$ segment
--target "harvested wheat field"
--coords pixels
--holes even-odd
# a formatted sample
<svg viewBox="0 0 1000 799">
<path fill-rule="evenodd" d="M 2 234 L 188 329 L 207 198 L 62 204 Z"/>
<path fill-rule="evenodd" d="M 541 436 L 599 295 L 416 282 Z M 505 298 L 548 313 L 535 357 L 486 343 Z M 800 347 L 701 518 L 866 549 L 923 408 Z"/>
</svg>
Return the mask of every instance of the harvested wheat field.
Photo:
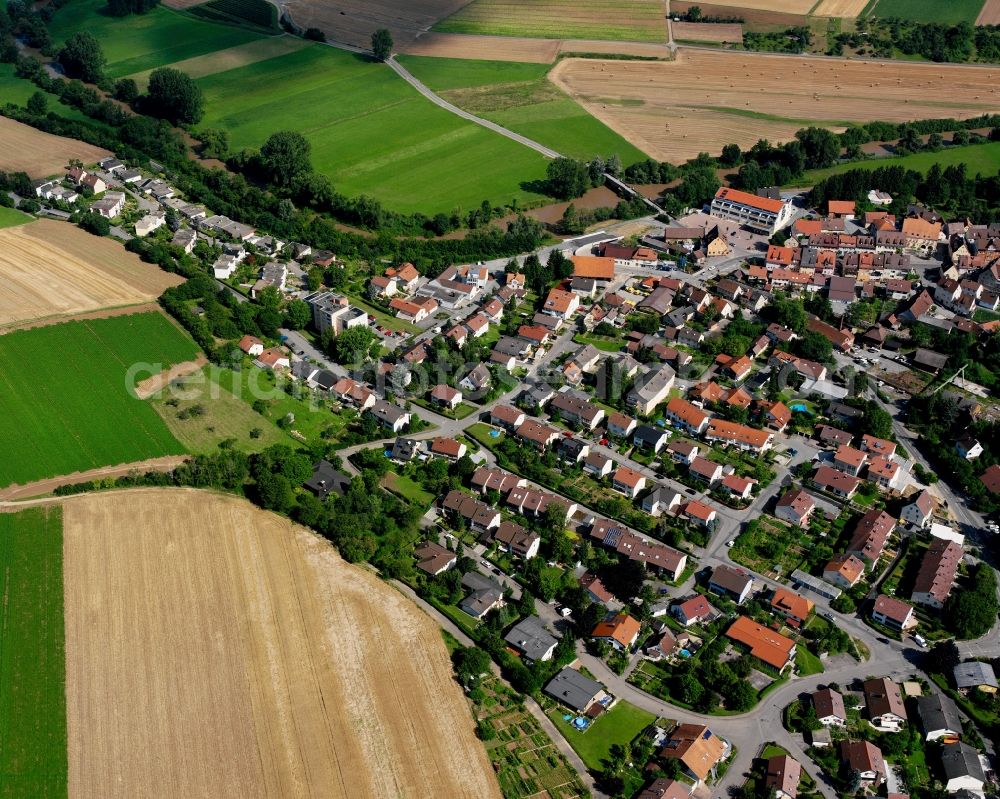
<svg viewBox="0 0 1000 799">
<path fill-rule="evenodd" d="M 812 12 L 814 16 L 848 18 L 858 17 L 868 4 L 869 0 L 822 0 Z"/>
<path fill-rule="evenodd" d="M 108 151 L 77 140 L 49 134 L 5 117 L 0 117 L 0 141 L 3 145 L 0 149 L 0 171 L 23 171 L 33 178 L 44 178 L 64 171 L 70 159 L 78 159 L 85 164 L 94 163 L 112 154 Z"/>
<path fill-rule="evenodd" d="M 672 22 L 671 29 L 675 40 L 741 43 L 743 34 L 742 25 L 737 23 L 733 24 Z"/>
<path fill-rule="evenodd" d="M 303 28 L 316 27 L 324 31 L 330 40 L 367 48 L 371 46 L 371 34 L 378 28 L 390 29 L 396 49 L 405 52 L 402 48 L 422 32 L 428 30 L 435 22 L 452 14 L 471 0 L 342 0 L 288 0 L 282 4 L 289 12 L 297 25 Z"/>
<path fill-rule="evenodd" d="M 71 224 L 50 220 L 39 220 L 20 226 L 0 230 L 0 273 L 4 278 L 4 289 L 0 294 L 0 327 L 49 317 L 56 318 L 100 309 L 141 304 L 155 299 L 167 288 L 182 283 L 182 278 L 144 262 L 113 240 L 94 236 Z"/>
<path fill-rule="evenodd" d="M 447 58 L 508 61 L 534 63 L 552 63 L 559 52 L 561 42 L 557 40 L 531 38 L 456 34 L 428 32 L 397 49 L 406 54 Z"/>
<path fill-rule="evenodd" d="M 840 131 L 847 122 L 878 120 L 899 121 L 940 117 L 966 118 L 994 112 L 1000 103 L 1000 67 L 976 67 L 902 62 L 892 63 L 701 51 L 681 47 L 676 62 L 636 62 L 566 58 L 549 73 L 550 79 L 606 124 L 654 158 L 679 163 L 705 151 L 716 155 L 727 142 L 747 148 L 763 137 L 773 142 L 789 140 L 799 128 L 815 123 Z"/>
<path fill-rule="evenodd" d="M 1000 0 L 986 0 L 977 17 L 975 25 L 1000 25 Z"/>
<path fill-rule="evenodd" d="M 449 659 L 437 626 L 406 598 L 363 569 L 345 564 L 331 547 L 310 532 L 235 497 L 184 489 L 144 489 L 76 497 L 64 503 L 64 571 L 69 797 L 140 797 L 323 797 L 500 798 L 500 792 L 461 691 L 453 679 Z"/>
</svg>

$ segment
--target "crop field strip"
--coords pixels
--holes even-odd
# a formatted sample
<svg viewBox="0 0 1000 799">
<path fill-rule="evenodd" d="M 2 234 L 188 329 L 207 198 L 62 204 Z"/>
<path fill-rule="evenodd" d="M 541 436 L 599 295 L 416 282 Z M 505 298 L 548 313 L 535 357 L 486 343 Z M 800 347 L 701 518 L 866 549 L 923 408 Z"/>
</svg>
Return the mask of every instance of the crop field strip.
<svg viewBox="0 0 1000 799">
<path fill-rule="evenodd" d="M 112 240 L 94 236 L 73 225 L 58 221 L 41 219 L 22 225 L 0 229 L 0 273 L 4 274 L 5 286 L 0 296 L 0 334 L 4 326 L 27 321 L 144 303 L 155 299 L 167 288 L 182 283 L 182 278 L 143 261 Z"/>
<path fill-rule="evenodd" d="M 504 126 L 569 156 L 588 160 L 596 155 L 607 157 L 616 152 L 625 164 L 644 159 L 645 154 L 587 112 L 582 107 L 547 80 L 548 66 L 528 63 L 477 61 L 401 56 L 400 61 L 420 80 L 453 104 Z"/>
<path fill-rule="evenodd" d="M 0 487 L 102 466 L 122 464 L 165 455 L 179 455 L 185 452 L 150 405 L 127 394 L 126 375 L 133 363 L 162 364 L 162 369 L 197 356 L 196 344 L 160 313 L 145 313 L 17 331 L 0 336 L 0 408 L 6 451 L 0 462 Z"/>
<path fill-rule="evenodd" d="M 893 63 L 795 57 L 682 49 L 675 62 L 635 62 L 565 59 L 550 72 L 551 80 L 598 118 L 654 158 L 679 163 L 705 151 L 717 154 L 727 142 L 748 148 L 762 137 L 774 142 L 790 140 L 798 129 L 814 123 L 840 130 L 846 123 L 882 120 L 898 122 L 943 116 L 965 118 L 994 112 L 1000 102 L 1000 67 L 978 67 L 906 62 Z M 820 108 L 825 119 L 815 118 Z"/>
<path fill-rule="evenodd" d="M 985 1 L 975 21 L 976 25 L 1000 25 L 1000 0 L 985 0 Z"/>
<path fill-rule="evenodd" d="M 200 20 L 189 14 L 158 6 L 144 14 L 125 17 L 111 17 L 104 13 L 105 0 L 75 0 L 56 11 L 49 26 L 53 41 L 58 45 L 76 31 L 86 30 L 98 37 L 107 60 L 107 75 L 113 79 L 237 46 L 262 38 L 261 34 L 225 24 Z"/>
<path fill-rule="evenodd" d="M 16 513 L 0 513 L 0 723 L 0 798 L 5 799 L 64 799 L 67 795 L 67 747 L 63 596 L 63 540 L 59 507 L 26 509 Z"/>
<path fill-rule="evenodd" d="M 108 151 L 79 141 L 46 133 L 6 117 L 0 116 L 0 141 L 4 142 L 0 150 L 0 171 L 24 171 L 34 178 L 40 178 L 59 173 L 71 159 L 78 159 L 85 163 L 91 163 L 110 155 Z M 62 113 L 63 106 L 59 106 L 57 113 Z"/>
<path fill-rule="evenodd" d="M 869 13 L 873 16 L 883 18 L 897 17 L 918 22 L 955 24 L 964 21 L 971 23 L 976 20 L 984 4 L 983 0 L 915 0 L 878 0 Z"/>
<path fill-rule="evenodd" d="M 442 32 L 469 34 L 503 35 L 560 39 L 568 38 L 663 42 L 666 38 L 665 4 L 660 0 L 519 0 L 473 0 L 453 15 L 437 23 L 433 29 Z"/>
<path fill-rule="evenodd" d="M 184 489 L 144 489 L 76 497 L 65 502 L 66 682 L 70 796 L 131 799 L 155 784 L 160 796 L 319 797 L 326 799 L 359 799 L 378 796 L 500 799 L 499 789 L 451 666 L 439 629 L 402 594 L 363 569 L 348 565 L 317 535 L 235 497 Z"/>
<path fill-rule="evenodd" d="M 485 198 L 495 203 L 537 201 L 541 196 L 521 188 L 519 183 L 543 178 L 546 159 L 534 151 L 434 106 L 391 71 L 359 56 L 317 45 L 293 53 L 198 79 L 206 99 L 206 116 L 201 126 L 226 128 L 230 133 L 233 149 L 260 146 L 274 129 L 296 129 L 311 141 L 313 167 L 330 178 L 336 189 L 350 195 L 367 194 L 398 211 L 448 212 L 456 207 L 475 208 Z"/>
</svg>

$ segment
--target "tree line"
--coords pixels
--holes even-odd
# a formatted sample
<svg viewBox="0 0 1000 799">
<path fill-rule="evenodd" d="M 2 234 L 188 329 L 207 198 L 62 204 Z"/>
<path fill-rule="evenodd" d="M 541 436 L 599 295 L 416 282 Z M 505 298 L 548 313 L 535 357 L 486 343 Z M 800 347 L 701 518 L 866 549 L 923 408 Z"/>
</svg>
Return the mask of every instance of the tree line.
<svg viewBox="0 0 1000 799">
<path fill-rule="evenodd" d="M 952 25 L 938 22 L 918 22 L 913 20 L 897 18 L 858 17 L 855 31 L 837 34 L 829 44 L 828 55 L 842 55 L 848 47 L 857 53 L 882 58 L 893 58 L 899 53 L 910 56 L 915 55 L 934 62 L 997 62 L 1000 58 L 1000 26 L 992 25 L 974 26 L 964 21 Z"/>
</svg>

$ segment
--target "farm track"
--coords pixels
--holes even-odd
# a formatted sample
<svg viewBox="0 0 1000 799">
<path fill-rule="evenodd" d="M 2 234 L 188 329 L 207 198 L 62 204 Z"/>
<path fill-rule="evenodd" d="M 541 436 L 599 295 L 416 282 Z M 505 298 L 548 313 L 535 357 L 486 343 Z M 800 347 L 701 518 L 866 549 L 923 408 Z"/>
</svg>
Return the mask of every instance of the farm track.
<svg viewBox="0 0 1000 799">
<path fill-rule="evenodd" d="M 185 456 L 168 456 L 112 466 L 107 466 L 31 482 L 23 485 L 14 484 L 0 489 L 0 502 L 17 502 L 52 493 L 57 488 L 64 485 L 74 485 L 104 478 L 125 476 L 134 471 L 141 473 L 152 471 L 163 472 L 171 471 L 189 458 Z M 0 512 L 15 512 L 19 505 L 0 505 Z"/>
</svg>

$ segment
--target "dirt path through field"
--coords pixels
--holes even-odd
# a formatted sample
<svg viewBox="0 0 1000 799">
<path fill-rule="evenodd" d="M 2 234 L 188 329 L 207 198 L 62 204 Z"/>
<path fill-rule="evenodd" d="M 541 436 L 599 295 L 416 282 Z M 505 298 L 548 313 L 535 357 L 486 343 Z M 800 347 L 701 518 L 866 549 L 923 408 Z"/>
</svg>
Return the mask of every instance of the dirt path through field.
<svg viewBox="0 0 1000 799">
<path fill-rule="evenodd" d="M 177 378 L 192 374 L 200 370 L 209 361 L 202 353 L 196 359 L 180 363 L 165 371 L 139 382 L 135 387 L 136 395 L 139 399 L 148 399 Z"/>
<path fill-rule="evenodd" d="M 104 478 L 125 476 L 133 472 L 143 473 L 151 471 L 166 472 L 170 471 L 185 461 L 188 456 L 165 456 L 148 460 L 99 468 L 41 480 L 22 485 L 14 484 L 0 489 L 0 501 L 15 501 L 45 495 L 64 485 L 74 485 Z"/>
<path fill-rule="evenodd" d="M 363 569 L 345 564 L 328 544 L 310 532 L 238 498 L 189 489 L 139 489 L 69 498 L 64 505 L 69 797 L 138 797 L 313 797 L 320 799 L 395 797 L 467 799 L 499 799 L 500 792 L 458 686 L 437 626 L 400 594 Z"/>
</svg>

